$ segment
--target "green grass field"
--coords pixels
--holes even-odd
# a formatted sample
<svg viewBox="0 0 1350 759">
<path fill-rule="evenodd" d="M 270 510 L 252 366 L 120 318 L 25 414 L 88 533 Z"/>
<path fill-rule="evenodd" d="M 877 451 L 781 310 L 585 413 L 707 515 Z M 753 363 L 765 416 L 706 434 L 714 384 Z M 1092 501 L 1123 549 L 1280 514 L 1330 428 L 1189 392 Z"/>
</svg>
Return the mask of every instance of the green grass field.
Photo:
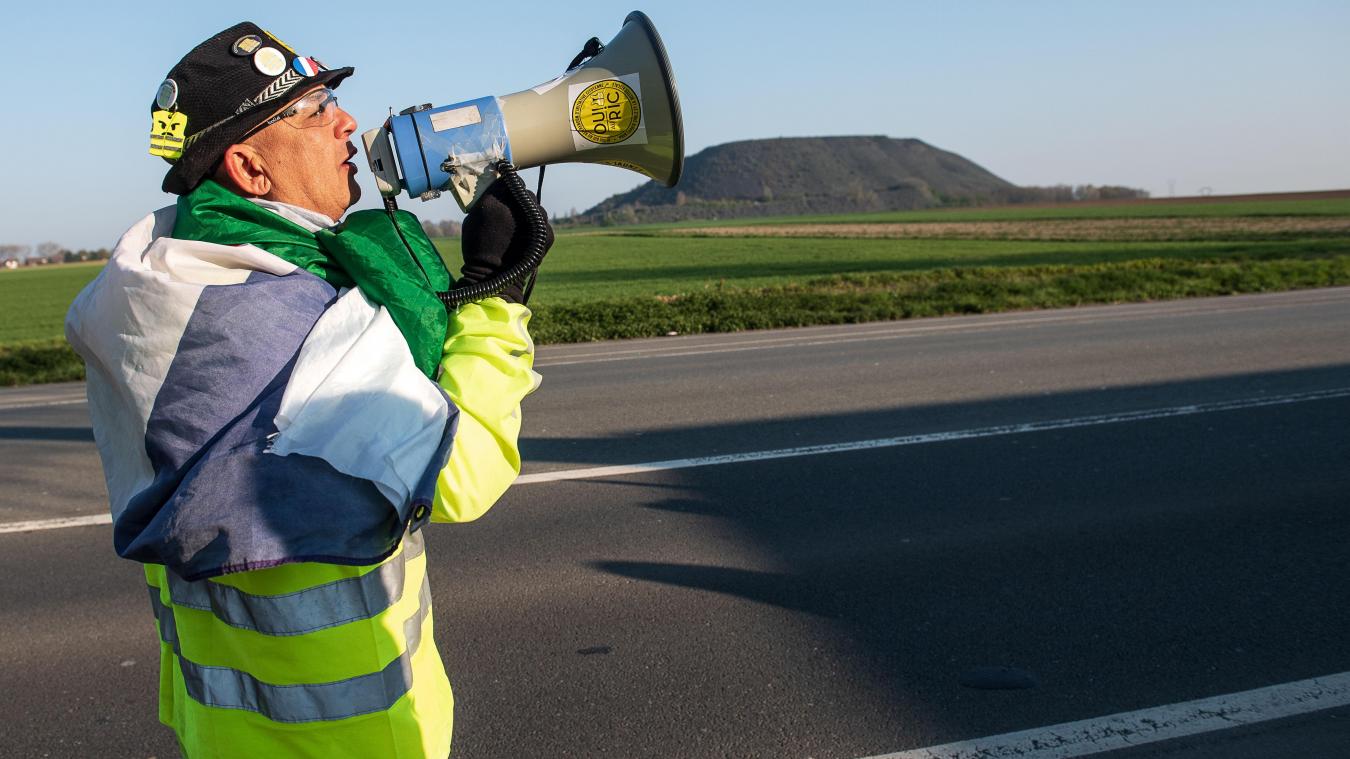
<svg viewBox="0 0 1350 759">
<path fill-rule="evenodd" d="M 672 295 L 720 287 L 761 287 L 827 275 L 917 271 L 952 267 L 1087 264 L 1155 258 L 1186 260 L 1239 256 L 1269 258 L 1297 254 L 1350 253 L 1350 239 L 1206 242 L 914 240 L 828 238 L 711 238 L 638 236 L 622 233 L 596 235 L 559 235 L 537 283 L 533 301 L 541 305 L 568 303 L 618 296 Z M 61 336 L 64 312 L 76 293 L 99 272 L 99 264 L 76 264 L 0 272 L 0 344 Z M 458 240 L 436 241 L 448 261 L 458 255 Z"/>
<path fill-rule="evenodd" d="M 780 219 L 753 219 L 561 232 L 540 274 L 531 305 L 537 311 L 534 330 L 540 342 L 842 322 L 959 313 L 1350 284 L 1350 238 L 1340 220 L 1350 223 L 1350 198 L 941 210 Z M 692 237 L 679 234 L 687 227 L 916 222 L 1009 222 L 1112 219 L 1262 219 L 1277 217 L 1331 218 L 1334 229 L 1313 234 L 1249 232 L 1215 234 L 1218 239 L 1141 241 L 1136 232 L 1120 231 L 1117 239 L 1065 240 L 953 239 L 893 239 L 843 236 L 793 237 Z M 0 271 L 0 384 L 71 378 L 79 369 L 61 338 L 64 312 L 77 292 L 99 272 L 99 263 Z M 457 272 L 459 240 L 441 238 L 436 244 Z"/>
<path fill-rule="evenodd" d="M 0 345 L 22 341 L 61 337 L 63 333 L 62 324 L 67 307 L 82 288 L 98 274 L 102 267 L 102 262 L 24 268 L 12 271 L 0 270 Z"/>
</svg>

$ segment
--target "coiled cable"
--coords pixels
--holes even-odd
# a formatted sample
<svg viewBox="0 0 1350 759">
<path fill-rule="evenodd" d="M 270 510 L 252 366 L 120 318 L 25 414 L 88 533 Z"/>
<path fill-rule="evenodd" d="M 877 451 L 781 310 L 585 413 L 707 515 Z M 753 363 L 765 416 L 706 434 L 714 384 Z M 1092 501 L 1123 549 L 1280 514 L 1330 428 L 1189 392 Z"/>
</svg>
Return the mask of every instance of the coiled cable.
<svg viewBox="0 0 1350 759">
<path fill-rule="evenodd" d="M 525 218 L 526 233 L 529 237 L 524 255 L 515 264 L 483 281 L 437 293 L 438 297 L 449 312 L 467 303 L 484 299 L 498 294 L 510 284 L 522 281 L 541 264 L 547 252 L 548 225 L 542 211 L 528 190 L 513 164 L 507 161 L 502 161 L 493 166 L 499 175 L 497 181 L 502 181 Z"/>
</svg>

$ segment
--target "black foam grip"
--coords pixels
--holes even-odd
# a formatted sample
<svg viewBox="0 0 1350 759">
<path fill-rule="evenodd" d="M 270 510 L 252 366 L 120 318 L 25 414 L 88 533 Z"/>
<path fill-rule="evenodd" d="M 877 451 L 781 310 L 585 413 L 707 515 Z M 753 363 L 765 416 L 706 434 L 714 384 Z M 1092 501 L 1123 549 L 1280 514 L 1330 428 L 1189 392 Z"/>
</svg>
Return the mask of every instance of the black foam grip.
<svg viewBox="0 0 1350 759">
<path fill-rule="evenodd" d="M 508 268 L 483 281 L 437 293 L 438 298 L 444 303 L 447 310 L 452 311 L 467 303 L 480 300 L 500 294 L 509 286 L 523 283 L 527 276 L 539 266 L 546 254 L 551 243 L 550 229 L 542 211 L 530 193 L 513 165 L 503 160 L 495 168 L 499 175 L 497 181 L 503 182 L 524 218 L 528 238 L 525 251 L 519 260 Z"/>
</svg>

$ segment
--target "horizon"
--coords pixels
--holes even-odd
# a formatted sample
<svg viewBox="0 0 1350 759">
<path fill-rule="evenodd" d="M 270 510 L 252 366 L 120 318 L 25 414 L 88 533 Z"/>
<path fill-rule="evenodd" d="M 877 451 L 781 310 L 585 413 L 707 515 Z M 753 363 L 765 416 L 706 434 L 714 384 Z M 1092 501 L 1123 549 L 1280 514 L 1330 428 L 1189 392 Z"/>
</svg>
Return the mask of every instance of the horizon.
<svg viewBox="0 0 1350 759">
<path fill-rule="evenodd" d="M 1206 194 L 1161 197 L 1149 196 L 1130 198 L 1089 198 L 1066 201 L 1038 201 L 995 203 L 975 206 L 965 205 L 939 206 L 913 210 L 917 212 L 949 210 L 955 212 L 969 211 L 975 208 L 990 210 L 1013 208 L 1048 208 L 1070 206 L 1104 206 L 1175 202 L 1188 204 L 1195 201 L 1211 203 L 1254 201 L 1285 201 L 1350 198 L 1350 187 L 1319 190 L 1301 190 L 1282 192 L 1239 193 L 1226 195 Z M 65 248 L 63 252 L 98 254 L 111 252 L 111 246 L 89 249 Z M 89 258 L 71 262 L 49 261 L 46 265 L 73 265 L 99 263 L 107 259 Z M 14 259 L 20 262 L 42 257 L 35 250 Z M 897 211 L 876 211 L 843 214 L 849 216 L 870 214 L 891 215 Z M 793 218 L 793 216 L 750 217 L 757 223 L 776 218 Z M 567 216 L 550 216 L 553 222 L 566 222 L 576 217 Z M 434 224 L 456 220 L 424 218 L 421 222 Z M 587 221 L 570 228 L 592 227 Z M 10 260 L 10 256 L 0 255 L 0 263 Z M 638 222 L 639 226 L 650 226 L 648 222 Z M 579 211 L 578 215 L 584 215 L 587 211 Z"/>
</svg>

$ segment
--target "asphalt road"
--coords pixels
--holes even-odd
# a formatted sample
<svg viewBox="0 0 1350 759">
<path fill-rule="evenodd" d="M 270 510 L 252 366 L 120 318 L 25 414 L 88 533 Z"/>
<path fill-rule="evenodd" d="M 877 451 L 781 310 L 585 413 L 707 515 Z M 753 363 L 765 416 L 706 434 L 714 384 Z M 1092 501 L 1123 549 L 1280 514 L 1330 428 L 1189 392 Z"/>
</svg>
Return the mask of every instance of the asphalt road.
<svg viewBox="0 0 1350 759">
<path fill-rule="evenodd" d="M 903 445 L 518 485 L 480 522 L 429 530 L 439 646 L 456 689 L 456 757 L 865 757 L 1350 672 L 1350 288 L 1178 302 L 543 348 L 538 363 L 545 385 L 526 402 L 522 449 L 535 479 L 567 470 L 912 436 Z M 157 665 L 154 632 L 138 568 L 113 556 L 106 524 L 0 536 L 0 756 L 175 757 L 173 739 L 153 721 Z M 103 485 L 78 385 L 0 392 L 0 523 L 104 513 Z M 1341 708 L 1118 752 L 1111 757 L 1350 756 L 1350 709 Z M 1036 684 L 1027 690 L 982 690 L 961 684 L 974 667 L 1016 667 Z M 1008 427 L 1058 420 L 1047 428 Z"/>
</svg>

